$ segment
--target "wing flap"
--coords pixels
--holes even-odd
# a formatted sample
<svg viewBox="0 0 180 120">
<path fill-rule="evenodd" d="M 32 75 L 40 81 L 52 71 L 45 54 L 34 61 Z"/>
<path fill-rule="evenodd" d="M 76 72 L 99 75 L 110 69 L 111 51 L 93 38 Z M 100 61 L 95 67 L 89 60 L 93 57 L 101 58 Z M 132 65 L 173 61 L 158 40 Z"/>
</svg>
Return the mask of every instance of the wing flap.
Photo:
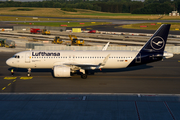
<svg viewBox="0 0 180 120">
<path fill-rule="evenodd" d="M 99 65 L 92 64 L 86 63 L 81 64 L 71 63 L 64 63 L 64 65 L 71 66 L 75 66 L 83 68 L 90 67 L 98 67 Z"/>
</svg>

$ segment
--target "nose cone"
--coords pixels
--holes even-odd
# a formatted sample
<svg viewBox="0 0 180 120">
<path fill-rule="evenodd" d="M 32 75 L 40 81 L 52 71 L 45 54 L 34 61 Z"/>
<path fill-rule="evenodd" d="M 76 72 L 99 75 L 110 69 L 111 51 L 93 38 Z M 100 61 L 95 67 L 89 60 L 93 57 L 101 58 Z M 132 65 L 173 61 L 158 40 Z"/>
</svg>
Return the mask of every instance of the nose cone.
<svg viewBox="0 0 180 120">
<path fill-rule="evenodd" d="M 8 66 L 12 66 L 12 59 L 11 58 L 7 60 L 6 59 L 6 63 Z"/>
</svg>

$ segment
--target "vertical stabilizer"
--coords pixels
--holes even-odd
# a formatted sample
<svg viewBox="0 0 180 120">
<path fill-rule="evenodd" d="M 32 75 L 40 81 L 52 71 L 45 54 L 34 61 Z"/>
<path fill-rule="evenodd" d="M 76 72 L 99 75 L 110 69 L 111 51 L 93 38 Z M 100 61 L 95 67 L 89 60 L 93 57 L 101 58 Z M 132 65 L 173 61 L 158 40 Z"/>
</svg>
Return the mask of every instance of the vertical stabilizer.
<svg viewBox="0 0 180 120">
<path fill-rule="evenodd" d="M 128 65 L 131 66 L 135 66 L 137 65 L 149 63 L 162 60 L 163 59 L 164 51 L 167 39 L 169 32 L 170 26 L 172 25 L 168 24 L 164 24 L 160 26 L 160 27 L 154 34 L 147 42 L 137 54 L 133 61 Z"/>
<path fill-rule="evenodd" d="M 160 26 L 160 27 L 154 34 L 150 39 L 143 47 L 140 51 L 141 52 L 154 52 L 163 54 L 167 39 L 169 32 L 170 26 L 172 25 L 168 24 L 164 24 Z"/>
</svg>

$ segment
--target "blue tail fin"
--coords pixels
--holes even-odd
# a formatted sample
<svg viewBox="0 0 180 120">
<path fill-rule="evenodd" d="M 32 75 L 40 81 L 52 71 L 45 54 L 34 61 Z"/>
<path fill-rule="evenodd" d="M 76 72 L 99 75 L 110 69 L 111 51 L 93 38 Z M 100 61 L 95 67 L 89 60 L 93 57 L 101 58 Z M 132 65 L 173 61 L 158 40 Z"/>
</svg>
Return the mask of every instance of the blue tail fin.
<svg viewBox="0 0 180 120">
<path fill-rule="evenodd" d="M 129 66 L 134 66 L 142 64 L 144 64 L 157 61 L 162 60 L 163 58 L 164 51 L 167 39 L 169 32 L 170 26 L 172 25 L 168 24 L 163 24 L 154 34 L 142 48 L 131 63 L 130 62 Z"/>
<path fill-rule="evenodd" d="M 163 54 L 167 39 L 169 32 L 170 26 L 172 25 L 168 24 L 164 24 L 160 26 L 160 27 L 154 34 L 150 39 L 143 47 L 140 51 L 140 53 L 145 52 L 152 52 L 150 53 L 155 52 L 161 54 Z"/>
</svg>

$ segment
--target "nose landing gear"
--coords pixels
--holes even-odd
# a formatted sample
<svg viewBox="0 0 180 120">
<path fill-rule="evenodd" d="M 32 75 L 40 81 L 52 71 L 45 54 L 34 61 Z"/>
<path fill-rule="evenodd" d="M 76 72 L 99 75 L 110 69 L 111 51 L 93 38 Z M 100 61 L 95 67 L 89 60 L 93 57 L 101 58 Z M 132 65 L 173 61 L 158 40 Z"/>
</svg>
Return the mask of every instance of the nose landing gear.
<svg viewBox="0 0 180 120">
<path fill-rule="evenodd" d="M 31 76 L 31 68 L 28 68 L 27 76 L 29 76 L 27 77 Z"/>
</svg>

